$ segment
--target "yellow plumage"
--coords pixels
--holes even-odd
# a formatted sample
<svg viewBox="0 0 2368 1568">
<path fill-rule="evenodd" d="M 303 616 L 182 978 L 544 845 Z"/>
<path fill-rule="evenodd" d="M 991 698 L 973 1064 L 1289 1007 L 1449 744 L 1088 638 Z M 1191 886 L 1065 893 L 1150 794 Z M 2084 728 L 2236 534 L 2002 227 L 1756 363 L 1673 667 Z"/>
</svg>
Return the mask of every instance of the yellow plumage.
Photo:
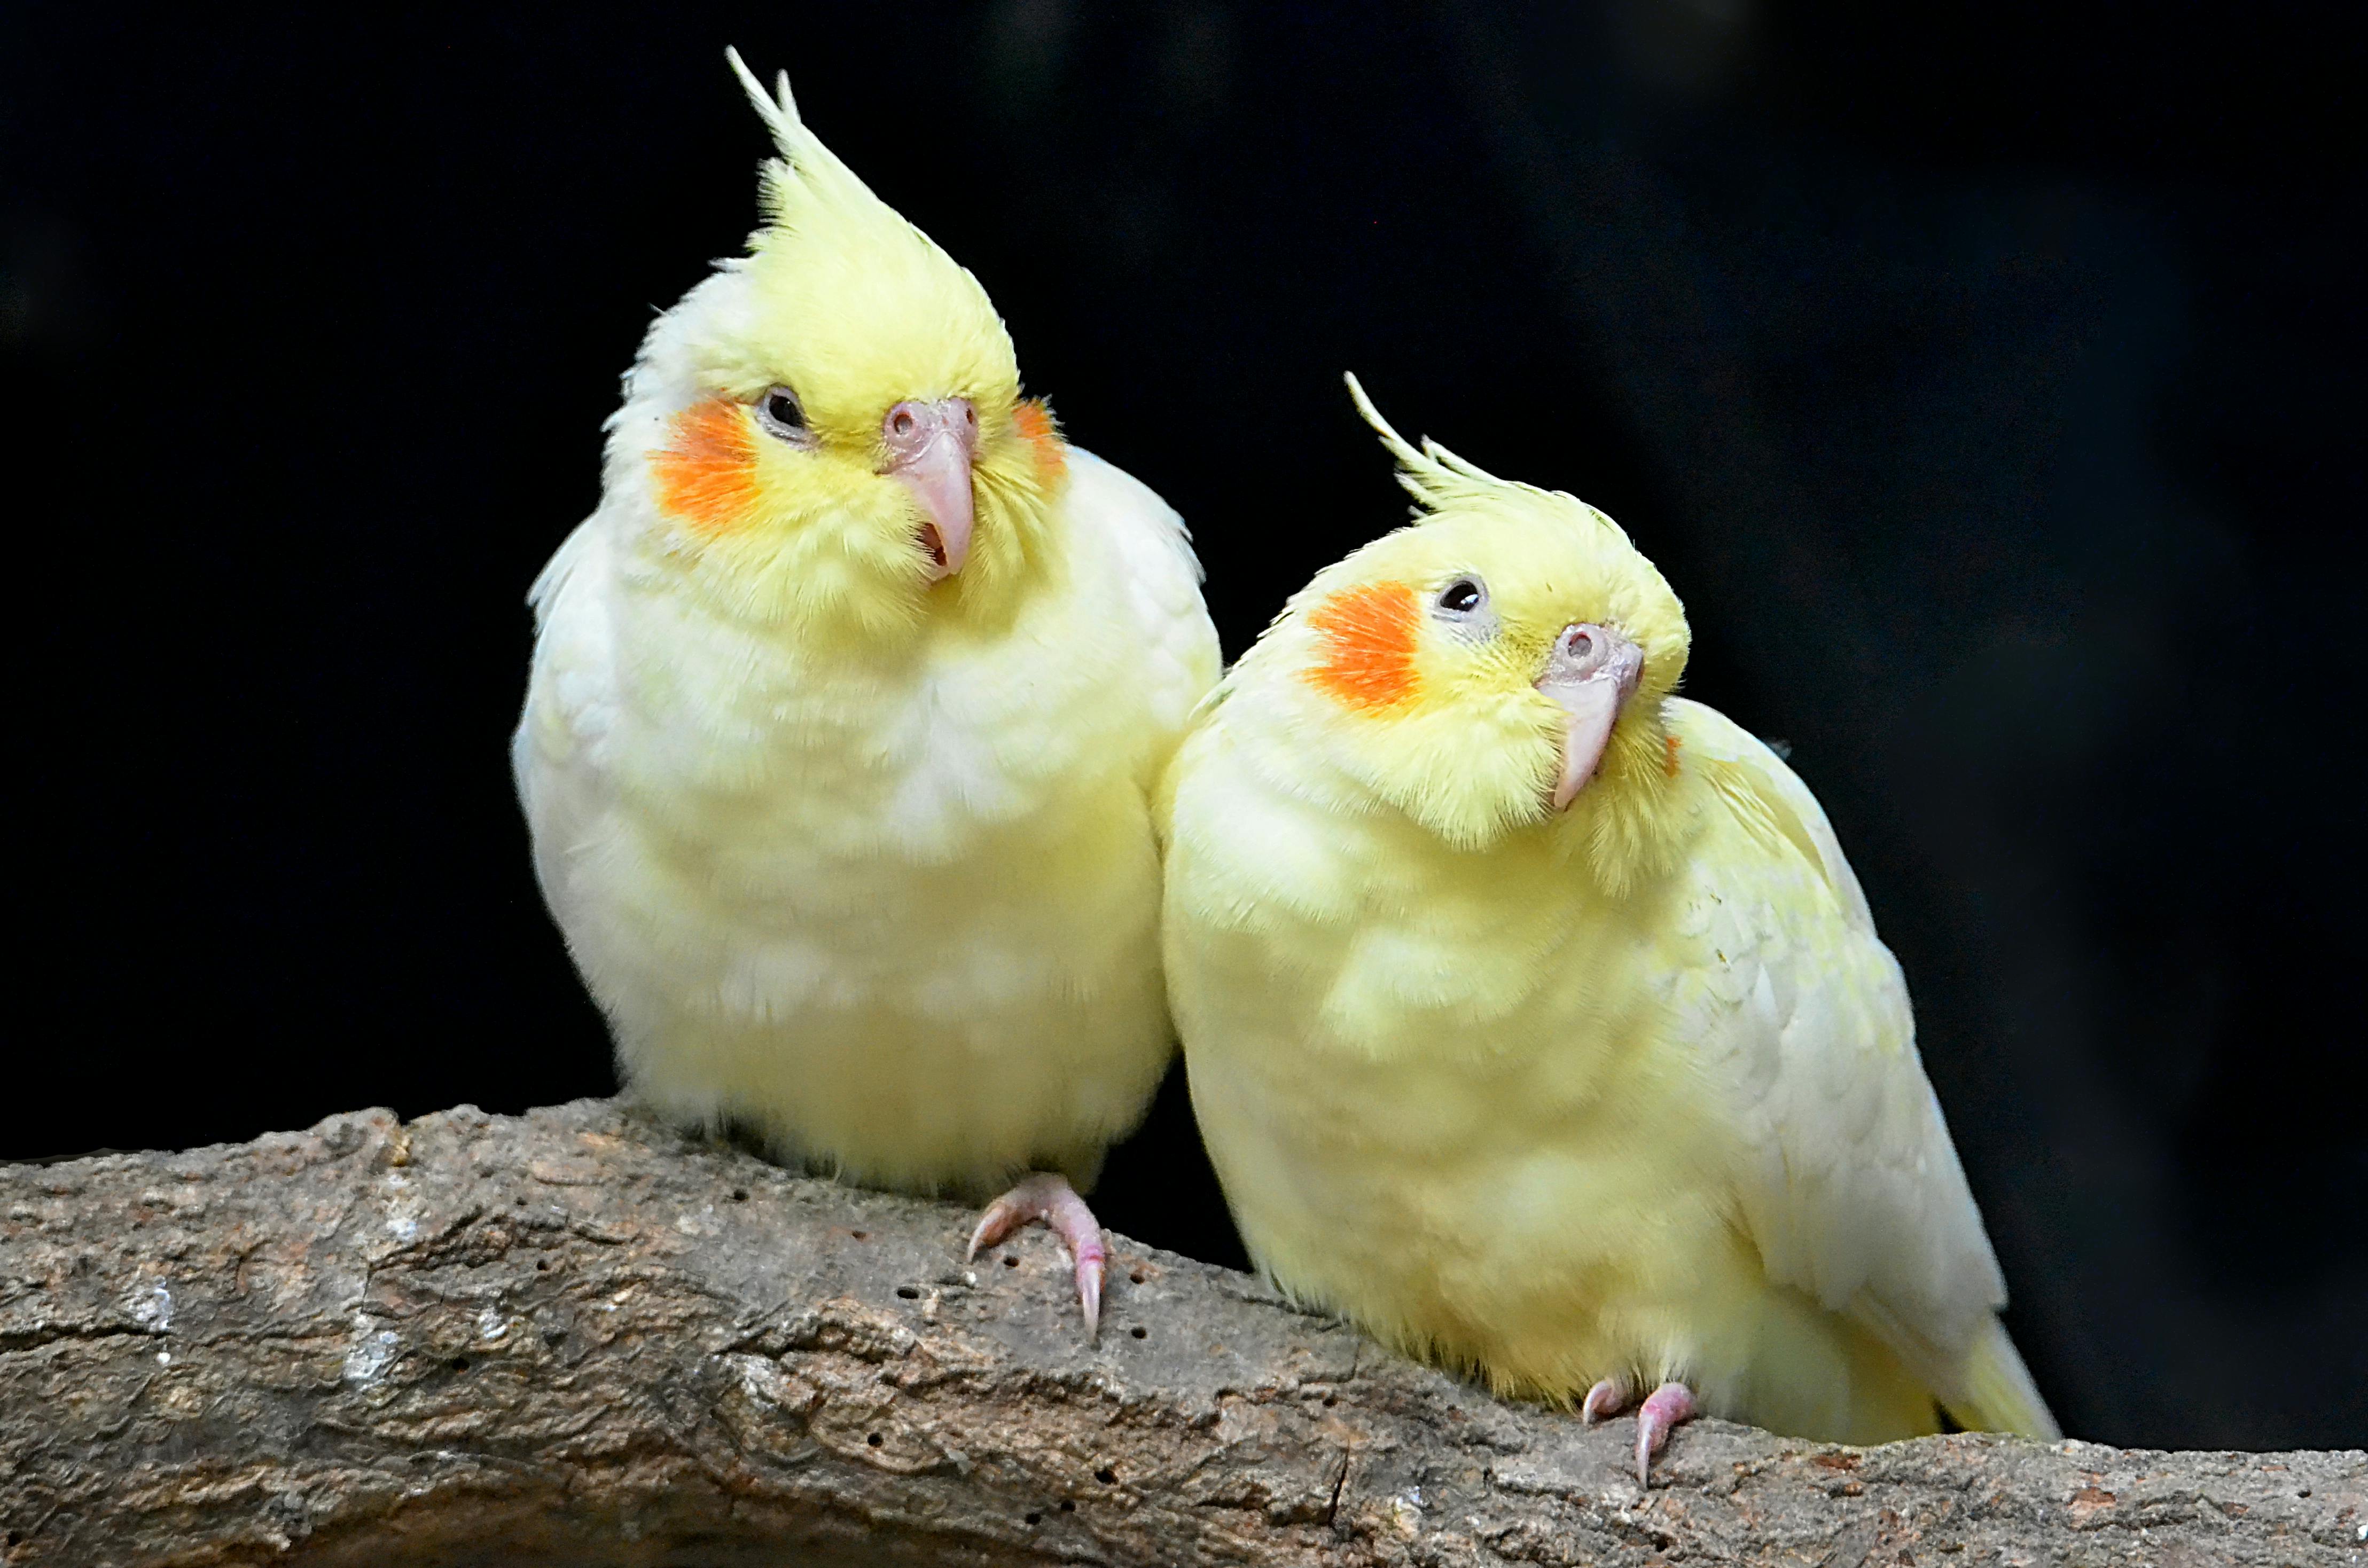
<svg viewBox="0 0 2368 1568">
<path fill-rule="evenodd" d="M 1345 1312 L 1398 1348 L 1476 1372 L 1502 1392 L 1574 1403 L 1600 1381 L 1629 1392 L 1684 1382 L 1706 1410 L 1815 1438 L 1870 1443 L 1937 1429 L 1939 1403 L 1969 1426 L 2053 1435 L 2054 1425 L 1995 1317 L 2005 1292 L 1916 1049 L 1904 983 L 1820 809 L 1782 761 L 1717 712 L 1673 696 L 1689 635 L 1675 595 L 1611 520 L 1570 497 L 1497 481 L 1435 447 L 1410 449 L 1371 413 L 1429 515 L 1320 574 L 1223 683 L 1173 767 L 1164 939 L 1169 987 L 1204 1137 L 1253 1257 L 1293 1296 Z M 1551 668 L 1588 636 L 1632 644 L 1640 662 L 1592 770 L 1562 812 L 1551 801 L 1584 724 Z"/>
<path fill-rule="evenodd" d="M 539 642 L 513 756 L 545 895 L 612 1030 L 632 1091 L 683 1121 L 747 1127 L 784 1156 L 873 1184 L 985 1195 L 1033 1165 L 1090 1183 L 1106 1146 L 1141 1117 L 1172 1049 L 1156 955 L 1158 869 L 1150 800 L 1190 710 L 1215 677 L 1218 653 L 1181 521 L 1147 487 L 1063 440 L 1043 407 L 1022 398 L 1012 345 L 978 281 L 864 187 L 797 118 L 784 80 L 773 96 L 740 71 L 782 154 L 765 168 L 767 224 L 651 328 L 609 429 L 603 498 L 535 585 Z M 1086 1285 L 1100 1246 L 1079 1204 L 1061 1210 Z"/>
</svg>

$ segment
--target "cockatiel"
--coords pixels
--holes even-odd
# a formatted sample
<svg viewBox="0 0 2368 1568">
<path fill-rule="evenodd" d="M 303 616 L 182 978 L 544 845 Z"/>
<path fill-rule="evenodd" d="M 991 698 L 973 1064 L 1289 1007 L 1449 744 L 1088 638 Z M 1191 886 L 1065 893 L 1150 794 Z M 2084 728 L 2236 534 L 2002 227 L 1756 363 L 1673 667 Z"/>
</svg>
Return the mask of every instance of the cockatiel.
<svg viewBox="0 0 2368 1568">
<path fill-rule="evenodd" d="M 768 96 L 733 52 L 728 57 L 779 146 L 764 170 L 765 225 L 650 328 L 609 430 L 601 505 L 560 549 L 531 590 L 539 637 L 512 758 L 545 897 L 613 1031 L 621 1071 L 639 1097 L 682 1122 L 752 1130 L 780 1156 L 869 1185 L 985 1197 L 1025 1176 L 985 1211 L 971 1250 L 1044 1218 L 1070 1246 L 1089 1334 L 1099 1314 L 1104 1240 L 1082 1199 L 1108 1145 L 1140 1119 L 1174 1047 L 1158 965 L 1158 865 L 1150 796 L 1220 658 L 1181 520 L 1142 483 L 1064 441 L 1043 404 L 1021 398 L 1013 345 L 978 281 L 866 187 L 800 120 L 785 76 Z"/>
<path fill-rule="evenodd" d="M 1815 1439 L 1868 1443 L 1937 1430 L 1936 1401 L 1965 1426 L 2053 1437 L 2056 1429 L 1998 1320 L 2003 1283 L 1916 1048 L 1906 986 L 1818 803 L 1773 752 L 1712 709 L 1671 695 L 1689 653 L 1685 615 L 1664 579 L 1609 517 L 1567 495 L 1497 480 L 1432 443 L 1415 450 L 1376 415 L 1349 382 L 1424 512 L 1317 575 L 1223 682 L 1174 765 L 1164 935 L 1170 990 L 1201 1130 L 1250 1253 L 1286 1292 L 1348 1315 L 1396 1348 L 1482 1374 L 1498 1392 L 1578 1404 L 1590 1422 L 1637 1405 L 1640 1480 L 1672 1425 L 1702 1410 Z"/>
</svg>

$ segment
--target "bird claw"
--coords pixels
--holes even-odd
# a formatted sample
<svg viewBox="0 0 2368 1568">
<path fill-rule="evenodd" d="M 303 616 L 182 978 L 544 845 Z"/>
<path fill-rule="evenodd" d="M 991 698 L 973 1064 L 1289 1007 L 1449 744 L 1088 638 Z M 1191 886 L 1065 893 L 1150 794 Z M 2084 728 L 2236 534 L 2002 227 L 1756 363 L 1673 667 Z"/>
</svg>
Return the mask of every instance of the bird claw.
<svg viewBox="0 0 2368 1568">
<path fill-rule="evenodd" d="M 1638 1413 L 1638 1430 L 1635 1451 L 1640 1485 L 1649 1487 L 1650 1460 L 1666 1447 L 1671 1429 L 1699 1414 L 1694 1393 L 1683 1382 L 1664 1382 L 1645 1399 Z"/>
<path fill-rule="evenodd" d="M 1697 1402 L 1691 1389 L 1679 1381 L 1664 1382 L 1638 1406 L 1634 1387 L 1625 1378 L 1605 1378 L 1591 1385 L 1579 1410 L 1584 1426 L 1592 1426 L 1637 1407 L 1638 1429 L 1635 1452 L 1639 1483 L 1648 1486 L 1650 1460 L 1666 1447 L 1671 1429 L 1698 1414 Z"/>
<path fill-rule="evenodd" d="M 1034 1173 L 988 1205 L 972 1233 L 965 1257 L 974 1259 L 982 1248 L 994 1245 L 1028 1222 L 1040 1220 L 1060 1238 L 1070 1254 L 1088 1340 L 1097 1339 L 1108 1250 L 1103 1233 L 1089 1208 L 1063 1176 L 1055 1173 Z"/>
<path fill-rule="evenodd" d="M 1590 1427 L 1622 1413 L 1634 1403 L 1634 1391 L 1625 1381 L 1606 1378 L 1598 1381 L 1588 1392 L 1581 1408 L 1582 1425 Z"/>
</svg>

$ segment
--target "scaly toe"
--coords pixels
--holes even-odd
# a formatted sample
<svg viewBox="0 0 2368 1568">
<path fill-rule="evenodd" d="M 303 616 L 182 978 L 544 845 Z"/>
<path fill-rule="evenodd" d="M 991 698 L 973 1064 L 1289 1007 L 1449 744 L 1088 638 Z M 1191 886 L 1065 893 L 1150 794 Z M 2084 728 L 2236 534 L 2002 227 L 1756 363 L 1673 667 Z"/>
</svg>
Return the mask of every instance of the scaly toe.
<svg viewBox="0 0 2368 1568">
<path fill-rule="evenodd" d="M 1634 1403 L 1633 1392 L 1625 1381 L 1606 1378 L 1598 1381 L 1588 1390 L 1582 1405 L 1581 1414 L 1583 1426 L 1591 1426 L 1620 1414 Z"/>
<path fill-rule="evenodd" d="M 1025 1221 L 1026 1216 L 1011 1204 L 1008 1194 L 992 1203 L 982 1214 L 969 1239 L 965 1260 L 973 1261 L 982 1249 L 1000 1242 Z"/>
<path fill-rule="evenodd" d="M 1061 1198 L 1076 1200 L 1065 1179 L 1053 1173 L 1036 1173 L 1027 1177 L 987 1205 L 971 1236 L 965 1258 L 973 1259 L 981 1249 L 998 1244 L 1029 1221 L 1042 1220 L 1050 1224 Z"/>
<path fill-rule="evenodd" d="M 1697 1403 L 1691 1391 L 1684 1383 L 1665 1382 L 1647 1397 L 1639 1410 L 1636 1457 L 1640 1484 L 1648 1487 L 1651 1459 L 1665 1448 L 1671 1429 L 1697 1414 Z"/>
<path fill-rule="evenodd" d="M 967 1256 L 974 1259 L 981 1248 L 995 1244 L 1031 1220 L 1043 1221 L 1063 1242 L 1073 1260 L 1076 1286 L 1089 1340 L 1098 1337 L 1107 1254 L 1106 1243 L 1097 1219 L 1064 1176 L 1056 1173 L 1034 1173 L 988 1206 L 972 1234 Z"/>
</svg>

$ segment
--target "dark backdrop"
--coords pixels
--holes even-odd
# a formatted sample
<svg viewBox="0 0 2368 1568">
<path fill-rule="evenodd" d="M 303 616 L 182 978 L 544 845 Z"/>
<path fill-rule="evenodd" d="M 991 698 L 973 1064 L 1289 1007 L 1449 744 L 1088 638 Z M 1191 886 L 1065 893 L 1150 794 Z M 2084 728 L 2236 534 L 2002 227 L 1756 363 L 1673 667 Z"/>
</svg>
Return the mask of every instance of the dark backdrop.
<svg viewBox="0 0 2368 1568">
<path fill-rule="evenodd" d="M 909 2 L 892 7 L 700 6 L 352 22 L 17 5 L 0 18 L 0 326 L 13 407 L 6 487 L 25 874 L 0 1155 L 235 1140 L 357 1106 L 518 1108 L 611 1088 L 604 1037 L 536 900 L 504 757 L 528 646 L 525 585 L 596 495 L 598 427 L 644 324 L 746 234 L 763 135 L 720 60 L 725 42 L 792 74 L 808 119 L 874 186 L 983 278 L 1073 435 L 1161 489 L 1197 528 L 1230 653 L 1315 568 L 1399 517 L 1403 503 L 1338 383 L 1354 367 L 1394 417 L 1502 472 L 1579 492 L 1621 517 L 1687 599 L 1698 635 L 1690 690 L 1778 738 L 1828 807 L 1918 995 L 1924 1052 L 2015 1291 L 2012 1326 L 2070 1430 L 2123 1444 L 2269 1446 L 2368 1441 L 2368 1152 L 2360 1092 L 2361 324 L 2353 218 L 2359 51 L 2308 13 L 2273 6 L 1645 0 L 1557 7 Z M 1123 1231 L 1210 1258 L 1239 1258 L 1173 1083 L 1148 1131 L 1114 1157 L 1101 1211 Z"/>
</svg>

